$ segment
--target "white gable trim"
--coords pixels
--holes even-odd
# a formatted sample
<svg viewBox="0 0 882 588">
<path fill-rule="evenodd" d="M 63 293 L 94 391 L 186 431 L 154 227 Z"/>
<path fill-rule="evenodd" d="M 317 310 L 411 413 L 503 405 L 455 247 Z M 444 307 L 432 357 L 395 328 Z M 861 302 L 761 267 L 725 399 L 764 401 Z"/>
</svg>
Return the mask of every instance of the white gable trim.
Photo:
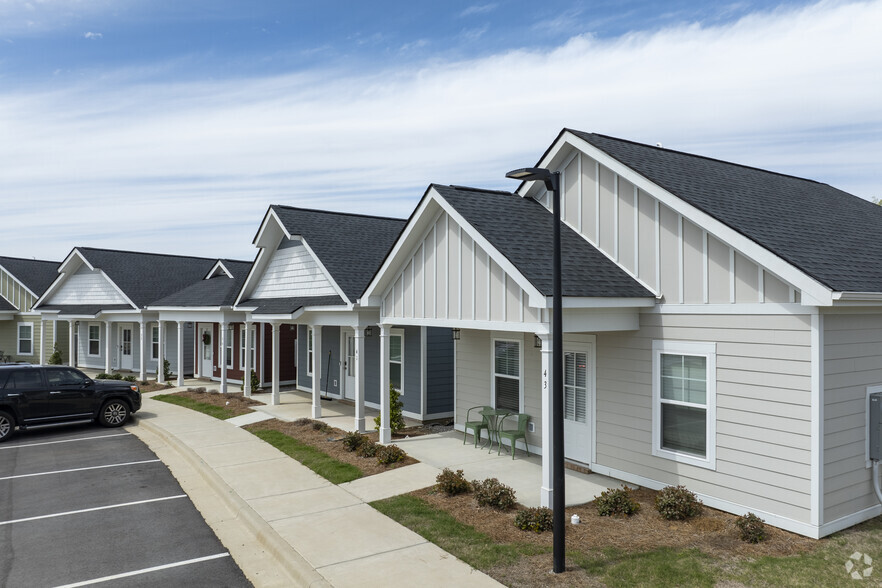
<svg viewBox="0 0 882 588">
<path fill-rule="evenodd" d="M 59 267 L 59 271 L 60 275 L 33 306 L 35 309 L 41 304 L 50 299 L 70 278 L 76 272 L 70 271 L 70 266 L 76 258 L 84 264 L 92 271 L 97 270 L 76 247 L 62 263 Z M 134 310 L 139 308 L 114 281 L 101 269 L 96 268 L 102 278 L 107 281 L 116 292 L 123 298 L 125 303 L 130 304 Z"/>
<path fill-rule="evenodd" d="M 232 279 L 234 277 L 227 267 L 225 265 L 222 260 L 218 260 L 208 273 L 203 279 L 207 280 L 217 276 L 223 274 Z"/>
<path fill-rule="evenodd" d="M 263 261 L 263 257 L 267 254 L 268 248 L 261 248 L 254 262 L 251 267 L 244 283 L 233 304 L 234 308 L 239 305 L 246 293 L 250 294 L 256 285 L 253 283 L 256 278 L 259 284 L 259 278 L 256 274 Z"/>
<path fill-rule="evenodd" d="M 300 240 L 304 247 L 314 260 L 324 276 L 330 283 L 341 298 L 350 306 L 353 304 L 346 295 L 331 274 L 324 265 L 319 257 L 309 245 L 306 239 L 301 236 Z"/>
<path fill-rule="evenodd" d="M 767 269 L 803 291 L 806 299 L 805 303 L 813 303 L 822 306 L 832 306 L 832 291 L 791 264 L 747 237 L 659 186 L 591 144 L 566 130 L 537 165 L 541 167 L 548 166 L 558 157 L 567 146 L 580 150 L 587 155 L 644 191 L 685 218 L 697 225 Z M 518 187 L 518 193 L 525 197 L 537 182 L 528 182 Z"/>
<path fill-rule="evenodd" d="M 15 283 L 16 283 L 28 293 L 36 298 L 40 297 L 36 293 L 31 290 L 19 279 L 8 269 L 1 264 L 0 265 L 0 270 L 5 271 L 7 275 L 11 277 Z"/>
</svg>

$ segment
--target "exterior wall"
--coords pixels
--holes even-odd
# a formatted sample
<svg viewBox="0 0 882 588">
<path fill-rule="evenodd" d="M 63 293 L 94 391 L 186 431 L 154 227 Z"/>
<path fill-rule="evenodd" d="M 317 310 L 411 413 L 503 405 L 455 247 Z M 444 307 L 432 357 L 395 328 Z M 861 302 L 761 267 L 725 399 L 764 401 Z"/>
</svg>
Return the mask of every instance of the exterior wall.
<svg viewBox="0 0 882 588">
<path fill-rule="evenodd" d="M 252 295 L 253 298 L 269 298 L 335 295 L 337 292 L 323 273 L 313 257 L 300 240 L 283 240 L 276 251 L 275 251 Z"/>
<path fill-rule="evenodd" d="M 809 315 L 711 315 L 642 313 L 640 331 L 624 333 L 601 333 L 597 334 L 596 465 L 600 472 L 603 466 L 664 485 L 684 483 L 690 490 L 758 512 L 772 514 L 804 523 L 810 523 L 811 389 L 811 320 Z M 707 469 L 652 455 L 652 340 L 703 342 L 716 342 L 716 470 Z"/>
<path fill-rule="evenodd" d="M 126 300 L 111 284 L 99 270 L 91 271 L 83 264 L 73 275 L 69 276 L 61 287 L 51 297 L 45 304 L 49 305 L 58 304 L 127 304 Z"/>
<path fill-rule="evenodd" d="M 374 405 L 379 406 L 380 400 L 380 340 L 375 327 L 374 334 L 370 337 L 365 337 L 364 342 L 365 382 L 365 401 Z"/>
<path fill-rule="evenodd" d="M 321 354 L 320 358 L 321 362 L 321 376 L 320 389 L 323 394 L 339 395 L 341 390 L 340 381 L 340 350 L 341 346 L 340 339 L 340 327 L 334 326 L 319 327 L 322 328 Z"/>
<path fill-rule="evenodd" d="M 538 310 L 529 306 L 528 297 L 523 291 L 457 223 L 443 212 L 427 233 L 384 296 L 383 316 L 398 318 L 424 318 L 539 323 Z"/>
<path fill-rule="evenodd" d="M 824 420 L 823 431 L 824 483 L 823 522 L 828 523 L 879 505 L 872 486 L 872 469 L 868 467 L 866 451 L 867 387 L 882 385 L 882 314 L 846 314 L 823 314 L 823 327 Z"/>
<path fill-rule="evenodd" d="M 298 370 L 297 381 L 297 385 L 306 389 L 312 389 L 312 384 L 311 367 L 308 362 L 308 329 L 307 325 L 298 325 L 298 337 L 302 343 L 297 348 L 297 364 L 302 368 Z"/>
<path fill-rule="evenodd" d="M 419 415 L 423 414 L 422 399 L 423 394 L 422 387 L 423 380 L 422 367 L 422 329 L 418 327 L 404 327 L 403 370 L 403 394 L 401 398 L 403 402 L 403 410 Z"/>
<path fill-rule="evenodd" d="M 11 356 L 13 362 L 27 362 L 36 364 L 40 362 L 40 346 L 45 344 L 41 337 L 41 321 L 39 316 L 20 315 L 16 313 L 11 320 L 0 321 L 0 349 L 6 354 Z M 33 327 L 32 334 L 33 338 L 32 345 L 32 355 L 19 355 L 18 350 L 18 323 L 31 323 Z M 52 341 L 51 322 L 47 326 L 46 340 Z M 47 354 L 44 359 L 48 361 L 49 356 Z"/>
<path fill-rule="evenodd" d="M 454 344 L 450 329 L 429 327 L 426 330 L 426 415 L 452 412 L 454 408 Z"/>
</svg>

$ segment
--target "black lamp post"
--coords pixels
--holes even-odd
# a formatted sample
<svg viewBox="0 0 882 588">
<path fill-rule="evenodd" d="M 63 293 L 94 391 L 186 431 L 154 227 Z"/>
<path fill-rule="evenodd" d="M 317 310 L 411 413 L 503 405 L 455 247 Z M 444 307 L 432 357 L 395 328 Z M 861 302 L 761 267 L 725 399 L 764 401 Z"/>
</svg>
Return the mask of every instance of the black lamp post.
<svg viewBox="0 0 882 588">
<path fill-rule="evenodd" d="M 563 382 L 561 264 L 560 201 L 560 172 L 553 172 L 544 168 L 523 168 L 508 172 L 505 177 L 525 181 L 542 181 L 553 196 L 553 311 L 552 334 L 552 421 L 553 433 L 552 437 L 553 527 L 553 572 L 558 573 L 565 571 L 565 493 L 564 470 L 564 405 Z"/>
</svg>

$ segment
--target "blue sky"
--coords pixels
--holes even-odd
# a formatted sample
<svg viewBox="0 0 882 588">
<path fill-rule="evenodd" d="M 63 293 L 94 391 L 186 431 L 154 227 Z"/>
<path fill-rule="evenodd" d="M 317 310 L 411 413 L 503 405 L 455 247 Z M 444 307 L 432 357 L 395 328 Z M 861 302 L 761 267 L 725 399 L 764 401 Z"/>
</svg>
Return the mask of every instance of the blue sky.
<svg viewBox="0 0 882 588">
<path fill-rule="evenodd" d="M 0 192 L 6 220 L 0 255 L 61 259 L 76 245 L 250 259 L 255 255 L 251 240 L 269 203 L 407 217 L 430 182 L 513 188 L 503 172 L 534 163 L 563 126 L 652 143 L 824 181 L 865 198 L 882 198 L 882 1 L 765 2 L 625 1 L 352 2 L 103 0 L 0 0 Z"/>
</svg>

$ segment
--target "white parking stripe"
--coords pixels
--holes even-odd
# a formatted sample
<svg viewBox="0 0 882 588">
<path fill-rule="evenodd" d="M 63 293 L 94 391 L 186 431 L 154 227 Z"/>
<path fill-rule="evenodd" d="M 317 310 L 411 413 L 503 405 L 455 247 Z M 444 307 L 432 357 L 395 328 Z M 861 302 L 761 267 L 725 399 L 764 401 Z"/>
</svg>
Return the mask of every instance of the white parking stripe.
<svg viewBox="0 0 882 588">
<path fill-rule="evenodd" d="M 186 494 L 172 496 L 145 500 L 106 506 L 92 508 L 38 516 L 6 521 L 0 521 L 0 526 L 43 519 L 53 518 L 58 517 L 90 512 L 124 507 L 169 500 L 183 498 L 187 498 Z"/>
<path fill-rule="evenodd" d="M 96 584 L 117 579 L 139 575 L 181 566 L 193 564 L 202 562 L 226 557 L 230 557 L 229 552 L 173 563 L 114 575 L 60 586 L 55 588 L 74 588 Z"/>
<path fill-rule="evenodd" d="M 54 471 L 26 474 L 18 475 L 14 476 L 0 477 L 0 481 L 31 477 L 50 475 L 56 474 L 76 472 L 99 469 L 126 466 L 160 462 L 159 458 L 158 459 L 148 460 L 132 462 L 95 466 L 80 468 Z"/>
<path fill-rule="evenodd" d="M 47 445 L 80 441 L 86 441 L 90 440 L 112 438 L 122 436 L 126 436 L 133 435 L 130 433 L 120 433 L 116 434 L 99 436 L 72 439 L 29 444 L 15 445 L 7 445 L 0 447 L 0 450 L 9 449 L 15 449 L 25 447 L 31 447 Z"/>
</svg>

